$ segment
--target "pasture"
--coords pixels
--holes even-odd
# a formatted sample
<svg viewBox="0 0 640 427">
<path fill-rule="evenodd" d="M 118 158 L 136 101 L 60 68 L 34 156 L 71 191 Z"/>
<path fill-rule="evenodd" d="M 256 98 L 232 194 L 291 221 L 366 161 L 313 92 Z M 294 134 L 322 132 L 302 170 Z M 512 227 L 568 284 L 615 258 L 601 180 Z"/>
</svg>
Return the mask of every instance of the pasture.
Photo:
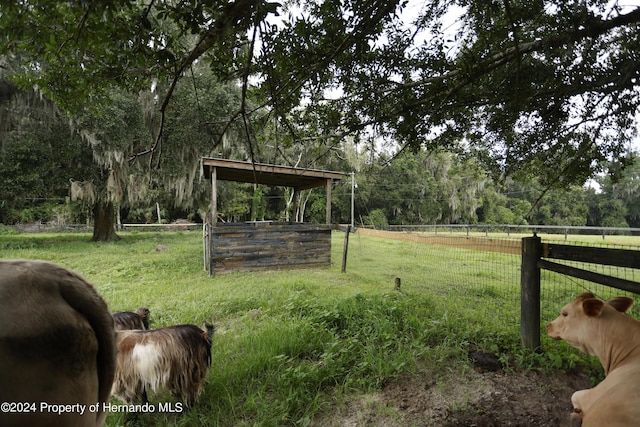
<svg viewBox="0 0 640 427">
<path fill-rule="evenodd" d="M 213 341 L 213 365 L 199 403 L 190 411 L 158 410 L 158 402 L 176 402 L 169 396 L 150 396 L 156 411 L 141 414 L 136 421 L 139 425 L 230 426 L 344 425 L 347 418 L 354 425 L 452 425 L 475 414 L 486 417 L 492 403 L 483 409 L 477 406 L 492 392 L 487 390 L 488 381 L 495 385 L 513 378 L 514 385 L 528 378 L 530 387 L 514 391 L 538 404 L 543 393 L 548 401 L 538 415 L 548 414 L 570 410 L 571 385 L 566 382 L 592 382 L 603 377 L 599 363 L 560 342 L 543 337 L 543 351 L 534 353 L 519 348 L 519 302 L 502 296 L 519 290 L 512 275 L 504 276 L 485 260 L 466 259 L 450 248 L 438 248 L 438 256 L 450 262 L 447 274 L 428 266 L 412 244 L 364 236 L 352 236 L 346 273 L 340 273 L 344 233 L 333 232 L 331 268 L 220 274 L 211 279 L 203 269 L 201 232 L 121 232 L 122 241 L 98 244 L 90 242 L 88 234 L 0 234 L 0 258 L 45 259 L 79 272 L 99 290 L 113 312 L 149 307 L 151 328 L 188 323 L 212 322 L 217 329 Z M 502 374 L 480 373 L 468 357 L 471 350 L 492 353 L 503 365 Z M 465 289 L 458 273 L 461 265 L 486 285 Z M 128 413 L 115 411 L 107 417 L 107 426 L 123 425 L 132 418 Z M 563 294 L 542 320 L 550 320 L 570 297 Z M 402 393 L 423 396 L 422 404 L 410 399 Z M 394 278 L 402 277 L 402 289 L 394 289 Z M 541 421 L 522 425 L 549 425 Z M 421 412 L 410 415 L 421 404 Z"/>
</svg>

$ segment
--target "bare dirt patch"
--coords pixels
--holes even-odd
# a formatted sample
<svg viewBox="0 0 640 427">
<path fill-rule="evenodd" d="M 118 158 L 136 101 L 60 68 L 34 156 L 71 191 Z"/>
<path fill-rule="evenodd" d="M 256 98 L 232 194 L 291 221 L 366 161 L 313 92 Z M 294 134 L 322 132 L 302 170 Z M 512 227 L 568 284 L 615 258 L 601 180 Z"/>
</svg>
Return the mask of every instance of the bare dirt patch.
<svg viewBox="0 0 640 427">
<path fill-rule="evenodd" d="M 434 378 L 425 373 L 400 378 L 390 383 L 379 392 L 350 399 L 330 414 L 319 418 L 313 425 L 353 427 L 368 426 L 391 427 L 418 426 L 441 426 L 445 427 L 462 426 L 492 427 L 499 426 L 566 426 L 571 409 L 570 397 L 574 391 L 591 387 L 590 380 L 586 375 L 576 374 L 571 375 L 557 374 L 552 376 L 531 372 L 506 373 L 502 372 L 479 372 L 470 370 L 463 375 L 452 373 L 449 377 Z"/>
</svg>

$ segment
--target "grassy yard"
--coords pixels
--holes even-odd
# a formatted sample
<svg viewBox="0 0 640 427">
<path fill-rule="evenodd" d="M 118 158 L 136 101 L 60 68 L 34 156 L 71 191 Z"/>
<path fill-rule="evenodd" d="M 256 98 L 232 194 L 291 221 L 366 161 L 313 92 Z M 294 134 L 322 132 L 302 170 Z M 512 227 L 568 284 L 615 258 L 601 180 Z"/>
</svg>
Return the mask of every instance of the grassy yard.
<svg viewBox="0 0 640 427">
<path fill-rule="evenodd" d="M 427 368 L 434 378 L 446 375 L 460 375 L 470 368 L 467 352 L 477 349 L 497 354 L 511 369 L 549 371 L 579 368 L 597 371 L 599 365 L 563 344 L 544 340 L 544 353 L 530 353 L 519 348 L 518 309 L 511 301 L 497 304 L 504 286 L 493 270 L 481 271 L 483 262 L 473 260 L 475 274 L 488 286 L 470 291 L 438 285 L 449 279 L 425 267 L 423 257 L 416 256 L 414 248 L 402 242 L 355 236 L 350 244 L 347 273 L 340 272 L 344 234 L 334 233 L 332 266 L 323 269 L 223 274 L 211 279 L 203 269 L 201 233 L 193 232 L 123 232 L 121 242 L 91 244 L 88 234 L 0 234 L 0 257 L 46 259 L 77 271 L 94 284 L 114 312 L 145 306 L 151 309 L 151 328 L 186 323 L 200 324 L 207 319 L 216 326 L 213 348 L 213 366 L 199 404 L 189 412 L 141 414 L 140 425 L 250 426 L 312 425 L 317 417 L 330 411 L 350 394 L 376 391 L 398 376 Z M 124 425 L 127 414 L 110 413 L 107 426 Z M 441 248 L 439 256 L 453 260 L 462 255 Z M 511 323 L 491 322 L 502 315 L 514 317 Z M 402 291 L 394 290 L 394 277 L 402 277 Z M 171 400 L 168 396 L 151 396 L 151 402 Z"/>
</svg>

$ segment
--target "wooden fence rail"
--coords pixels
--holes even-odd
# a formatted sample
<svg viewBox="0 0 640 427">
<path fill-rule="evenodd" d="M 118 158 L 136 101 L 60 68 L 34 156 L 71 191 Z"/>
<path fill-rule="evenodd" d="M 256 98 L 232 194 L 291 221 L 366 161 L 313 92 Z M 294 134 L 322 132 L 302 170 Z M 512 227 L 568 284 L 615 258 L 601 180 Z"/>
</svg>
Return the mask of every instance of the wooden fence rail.
<svg viewBox="0 0 640 427">
<path fill-rule="evenodd" d="M 550 261 L 547 259 L 556 259 L 628 268 L 640 269 L 640 251 L 621 249 L 600 248 L 546 243 L 542 243 L 538 236 L 522 238 L 521 296 L 521 341 L 523 346 L 530 349 L 536 349 L 540 347 L 540 270 L 543 269 L 570 276 L 637 294 L 640 294 L 640 283 L 594 272 L 579 268 Z"/>
</svg>

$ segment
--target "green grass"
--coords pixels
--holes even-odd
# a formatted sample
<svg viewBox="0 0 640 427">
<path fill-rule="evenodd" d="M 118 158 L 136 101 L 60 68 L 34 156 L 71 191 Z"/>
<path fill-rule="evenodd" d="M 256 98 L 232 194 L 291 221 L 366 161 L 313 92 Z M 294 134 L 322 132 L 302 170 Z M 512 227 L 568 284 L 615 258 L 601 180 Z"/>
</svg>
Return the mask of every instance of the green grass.
<svg viewBox="0 0 640 427">
<path fill-rule="evenodd" d="M 112 311 L 131 310 L 142 305 L 150 308 L 152 329 L 174 324 L 212 322 L 217 328 L 213 346 L 213 365 L 205 392 L 196 408 L 180 414 L 163 413 L 141 414 L 139 425 L 254 426 L 308 425 L 317 415 L 330 410 L 349 394 L 376 391 L 398 376 L 427 368 L 434 376 L 455 375 L 468 369 L 467 352 L 472 349 L 494 352 L 513 369 L 566 370 L 579 368 L 597 371 L 597 364 L 565 345 L 543 338 L 544 352 L 532 353 L 519 347 L 518 302 L 503 297 L 512 290 L 510 280 L 485 261 L 469 257 L 464 251 L 437 247 L 437 258 L 445 261 L 445 270 L 432 269 L 424 259 L 434 255 L 413 244 L 355 235 L 351 236 L 347 272 L 340 273 L 344 233 L 333 234 L 332 266 L 321 269 L 223 274 L 211 279 L 203 269 L 201 233 L 197 232 L 124 232 L 119 242 L 97 244 L 90 242 L 87 234 L 22 234 L 0 235 L 0 258 L 34 258 L 54 261 L 78 272 L 97 287 Z M 125 413 L 113 413 L 107 418 L 107 426 L 123 425 L 128 419 Z M 465 287 L 465 277 L 471 273 L 480 285 Z M 394 278 L 402 277 L 402 293 L 394 290 Z M 152 402 L 171 400 L 169 396 L 154 396 Z M 491 254 L 492 263 L 502 255 Z M 159 244 L 169 249 L 156 252 Z"/>
</svg>

